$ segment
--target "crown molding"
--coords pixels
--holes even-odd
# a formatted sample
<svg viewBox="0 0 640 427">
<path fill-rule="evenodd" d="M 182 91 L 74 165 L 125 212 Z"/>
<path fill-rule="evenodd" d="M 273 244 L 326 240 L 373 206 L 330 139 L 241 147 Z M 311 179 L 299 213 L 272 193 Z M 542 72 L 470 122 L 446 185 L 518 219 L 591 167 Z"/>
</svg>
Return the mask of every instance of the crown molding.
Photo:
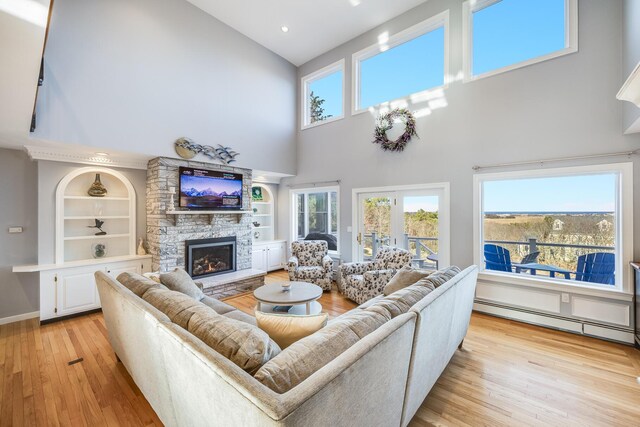
<svg viewBox="0 0 640 427">
<path fill-rule="evenodd" d="M 74 151 L 54 147 L 32 146 L 24 146 L 25 149 L 30 159 L 74 163 L 80 164 L 95 165 L 145 170 L 147 169 L 148 159 L 144 157 L 132 155 L 128 156 L 119 155 L 99 156 L 94 153 L 90 153 L 79 151 Z"/>
</svg>

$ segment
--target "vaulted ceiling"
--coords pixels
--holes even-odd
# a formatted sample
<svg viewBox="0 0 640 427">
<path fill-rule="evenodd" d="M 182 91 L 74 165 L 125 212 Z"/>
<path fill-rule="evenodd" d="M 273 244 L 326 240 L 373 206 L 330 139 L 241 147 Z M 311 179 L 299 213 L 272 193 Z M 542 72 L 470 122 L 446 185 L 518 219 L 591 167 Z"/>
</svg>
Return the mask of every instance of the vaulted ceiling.
<svg viewBox="0 0 640 427">
<path fill-rule="evenodd" d="M 215 0 L 187 0 L 191 3 L 250 38 L 298 66 L 405 12 L 427 0 L 244 0 L 225 1 Z M 285 33 L 281 29 L 285 25 L 289 31 Z"/>
</svg>

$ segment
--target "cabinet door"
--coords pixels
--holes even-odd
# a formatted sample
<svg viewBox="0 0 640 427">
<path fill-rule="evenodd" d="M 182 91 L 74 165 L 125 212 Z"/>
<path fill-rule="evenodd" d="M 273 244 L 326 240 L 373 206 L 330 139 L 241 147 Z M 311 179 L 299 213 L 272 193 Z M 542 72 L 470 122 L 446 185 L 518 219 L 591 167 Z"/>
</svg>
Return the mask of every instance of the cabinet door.
<svg viewBox="0 0 640 427">
<path fill-rule="evenodd" d="M 143 273 L 143 265 L 141 261 L 130 261 L 132 262 L 120 263 L 111 265 L 106 267 L 106 272 L 114 278 L 117 278 L 121 273 L 126 272 L 141 274 Z"/>
<path fill-rule="evenodd" d="M 268 254 L 267 258 L 268 264 L 267 266 L 269 271 L 280 269 L 284 267 L 285 261 L 285 255 L 286 251 L 284 243 L 279 243 L 275 244 L 268 245 Z"/>
<path fill-rule="evenodd" d="M 57 291 L 56 298 L 57 316 L 62 316 L 90 310 L 100 308 L 100 302 L 94 276 L 95 268 L 82 268 L 58 272 L 56 275 Z"/>
<path fill-rule="evenodd" d="M 267 248 L 264 246 L 258 246 L 254 245 L 252 251 L 252 268 L 260 270 L 267 271 Z"/>
</svg>

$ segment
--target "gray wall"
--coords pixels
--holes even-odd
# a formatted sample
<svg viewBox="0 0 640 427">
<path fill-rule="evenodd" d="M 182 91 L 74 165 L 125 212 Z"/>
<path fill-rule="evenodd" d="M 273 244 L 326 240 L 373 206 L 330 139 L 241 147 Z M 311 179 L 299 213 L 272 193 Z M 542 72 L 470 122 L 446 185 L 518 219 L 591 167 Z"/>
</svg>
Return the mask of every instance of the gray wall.
<svg viewBox="0 0 640 427">
<path fill-rule="evenodd" d="M 37 186 L 38 171 L 35 163 L 30 161 L 25 153 L 16 150 L 0 149 L 0 201 L 0 253 L 0 319 L 8 317 L 37 311 L 39 306 L 39 298 L 38 275 L 33 273 L 27 274 L 15 274 L 11 272 L 13 265 L 33 264 L 37 262 L 38 234 L 38 227 L 37 213 L 38 209 Z M 23 226 L 24 232 L 19 234 L 9 234 L 7 229 L 11 226 Z"/>
<path fill-rule="evenodd" d="M 628 77 L 640 60 L 640 1 L 636 0 L 623 0 L 623 12 L 624 16 L 623 27 L 623 58 L 622 77 L 623 81 Z M 623 128 L 626 129 L 636 120 L 640 117 L 640 108 L 626 101 L 623 107 Z"/>
<path fill-rule="evenodd" d="M 288 184 L 341 179 L 341 239 L 343 260 L 351 260 L 351 234 L 345 231 L 352 222 L 351 192 L 352 188 L 449 181 L 451 185 L 451 262 L 465 267 L 473 262 L 472 214 L 473 164 L 489 164 L 622 151 L 640 148 L 640 135 L 622 136 L 622 103 L 614 98 L 622 83 L 621 55 L 622 35 L 622 1 L 581 0 L 579 4 L 579 52 L 566 56 L 470 83 L 455 82 L 444 91 L 448 107 L 435 110 L 431 115 L 417 119 L 417 129 L 420 139 L 413 140 L 403 153 L 388 153 L 371 143 L 375 118 L 369 113 L 346 117 L 338 121 L 299 132 L 298 175 L 285 181 L 280 190 L 280 212 L 289 212 Z M 376 42 L 378 34 L 384 31 L 393 34 L 445 10 L 450 9 L 450 71 L 455 76 L 462 68 L 462 2 L 458 0 L 430 0 L 422 5 L 303 65 L 299 70 L 299 77 L 346 57 L 346 94 L 351 93 L 351 54 Z M 640 200 L 639 160 L 635 159 L 635 199 Z M 635 254 L 640 256 L 640 220 L 635 220 Z M 280 231 L 286 233 L 289 229 L 288 215 L 280 215 Z M 351 98 L 347 95 L 346 112 L 351 111 Z M 636 212 L 640 212 L 640 205 L 636 204 Z"/>
<path fill-rule="evenodd" d="M 284 173 L 295 173 L 295 113 L 296 69 L 292 64 L 222 23 L 184 0 L 57 0 L 54 6 L 46 54 L 45 81 L 38 99 L 38 125 L 35 136 L 44 139 L 144 154 L 150 157 L 164 156 L 175 157 L 172 143 L 178 137 L 187 136 L 202 144 L 225 144 L 239 152 L 238 166 Z"/>
<path fill-rule="evenodd" d="M 38 168 L 38 260 L 39 264 L 55 263 L 55 194 L 58 184 L 66 175 L 74 170 L 86 166 L 70 163 L 46 161 L 38 161 Z M 142 237 L 146 238 L 146 170 L 139 170 L 114 168 L 123 174 L 132 184 L 136 193 L 136 228 L 137 238 Z"/>
</svg>

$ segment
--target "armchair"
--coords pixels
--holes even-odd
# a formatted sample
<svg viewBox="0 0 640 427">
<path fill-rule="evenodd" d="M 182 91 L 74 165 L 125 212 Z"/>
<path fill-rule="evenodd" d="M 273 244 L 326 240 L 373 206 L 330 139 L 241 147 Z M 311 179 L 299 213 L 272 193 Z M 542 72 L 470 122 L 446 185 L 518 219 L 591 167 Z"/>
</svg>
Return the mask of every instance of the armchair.
<svg viewBox="0 0 640 427">
<path fill-rule="evenodd" d="M 362 304 L 378 295 L 382 294 L 384 287 L 396 273 L 400 269 L 405 266 L 409 266 L 411 262 L 412 256 L 409 251 L 395 247 L 383 246 L 378 251 L 374 260 L 369 262 L 360 262 L 346 263 L 340 266 L 340 271 L 341 279 L 339 282 L 339 291 L 348 298 L 357 303 Z"/>
<path fill-rule="evenodd" d="M 291 247 L 292 255 L 288 263 L 288 273 L 291 281 L 303 281 L 313 283 L 319 286 L 324 290 L 331 290 L 332 282 L 331 278 L 333 271 L 333 260 L 328 254 L 328 246 L 327 241 L 313 240 L 307 241 L 296 241 L 292 242 Z"/>
</svg>

